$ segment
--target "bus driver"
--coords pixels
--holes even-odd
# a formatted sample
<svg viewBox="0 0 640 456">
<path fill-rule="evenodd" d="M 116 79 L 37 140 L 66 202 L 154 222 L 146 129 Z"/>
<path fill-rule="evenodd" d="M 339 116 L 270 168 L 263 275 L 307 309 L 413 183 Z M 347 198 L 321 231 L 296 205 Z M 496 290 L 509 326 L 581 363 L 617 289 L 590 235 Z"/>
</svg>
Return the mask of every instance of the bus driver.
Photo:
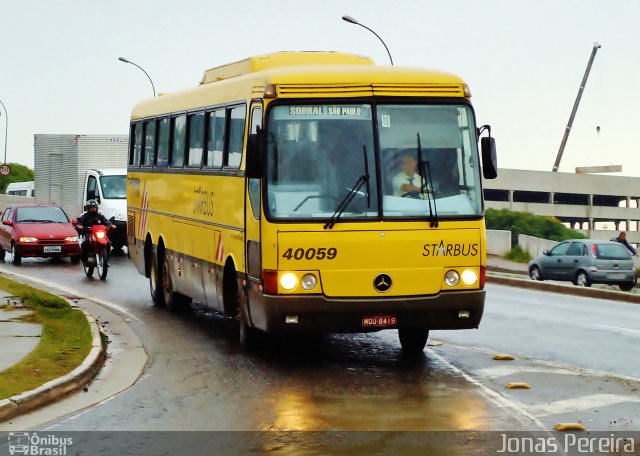
<svg viewBox="0 0 640 456">
<path fill-rule="evenodd" d="M 408 153 L 402 156 L 400 167 L 401 171 L 394 176 L 392 180 L 393 196 L 400 196 L 412 192 L 420 192 L 421 177 L 417 172 L 417 159 L 412 155 Z"/>
</svg>

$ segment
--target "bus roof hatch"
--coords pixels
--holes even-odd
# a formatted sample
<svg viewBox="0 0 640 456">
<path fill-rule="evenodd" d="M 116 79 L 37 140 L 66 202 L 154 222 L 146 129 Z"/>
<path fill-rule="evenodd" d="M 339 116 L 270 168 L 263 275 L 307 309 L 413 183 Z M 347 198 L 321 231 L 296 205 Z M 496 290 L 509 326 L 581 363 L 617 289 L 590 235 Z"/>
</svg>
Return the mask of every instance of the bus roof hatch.
<svg viewBox="0 0 640 456">
<path fill-rule="evenodd" d="M 274 68 L 305 65 L 374 65 L 374 61 L 370 58 L 347 53 L 333 52 L 307 51 L 301 52 L 288 52 L 284 51 L 273 53 L 250 57 L 240 61 L 206 70 L 199 84 L 206 84 L 243 75 L 249 73 L 257 72 Z"/>
</svg>

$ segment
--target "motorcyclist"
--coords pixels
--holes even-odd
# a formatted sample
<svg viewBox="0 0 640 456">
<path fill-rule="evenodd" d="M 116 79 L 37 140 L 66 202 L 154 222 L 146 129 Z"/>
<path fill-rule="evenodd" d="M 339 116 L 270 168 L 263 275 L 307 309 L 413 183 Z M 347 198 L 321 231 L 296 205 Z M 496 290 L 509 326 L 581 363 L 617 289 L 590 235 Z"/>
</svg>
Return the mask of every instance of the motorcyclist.
<svg viewBox="0 0 640 456">
<path fill-rule="evenodd" d="M 98 210 L 98 203 L 94 198 L 86 202 L 85 208 L 86 210 L 77 220 L 76 229 L 82 234 L 81 255 L 82 262 L 86 265 L 88 259 L 89 243 L 90 243 L 89 238 L 85 233 L 94 225 L 104 225 L 107 229 L 112 228 L 111 222 L 103 215 Z M 107 251 L 108 257 L 110 252 L 108 247 Z"/>
</svg>

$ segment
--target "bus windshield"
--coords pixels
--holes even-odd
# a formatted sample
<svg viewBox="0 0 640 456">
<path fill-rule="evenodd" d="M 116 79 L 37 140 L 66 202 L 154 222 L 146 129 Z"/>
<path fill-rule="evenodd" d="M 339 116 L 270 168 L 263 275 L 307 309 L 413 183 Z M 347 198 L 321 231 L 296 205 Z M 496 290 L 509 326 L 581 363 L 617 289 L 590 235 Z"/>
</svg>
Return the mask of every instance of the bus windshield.
<svg viewBox="0 0 640 456">
<path fill-rule="evenodd" d="M 440 218 L 478 216 L 482 211 L 479 167 L 473 113 L 468 105 L 386 104 L 379 103 L 374 111 L 370 104 L 331 104 L 279 105 L 270 110 L 268 121 L 267 184 L 267 211 L 273 218 L 329 218 L 349 193 L 356 192 L 342 215 L 343 219 L 358 219 L 378 217 L 382 214 L 386 218 L 401 217 L 405 218 L 426 217 L 435 210 Z M 354 185 L 364 176 L 368 177 L 368 185 L 363 185 L 355 192 Z M 376 130 L 379 137 L 374 141 Z"/>
</svg>

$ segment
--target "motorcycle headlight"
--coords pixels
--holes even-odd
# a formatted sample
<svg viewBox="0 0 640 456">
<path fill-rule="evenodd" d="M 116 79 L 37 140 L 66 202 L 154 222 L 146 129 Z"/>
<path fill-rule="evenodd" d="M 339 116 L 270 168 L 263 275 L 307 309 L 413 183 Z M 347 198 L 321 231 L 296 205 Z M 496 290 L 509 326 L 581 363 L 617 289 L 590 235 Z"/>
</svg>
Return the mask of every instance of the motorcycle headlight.
<svg viewBox="0 0 640 456">
<path fill-rule="evenodd" d="M 105 237 L 106 233 L 103 231 L 100 231 L 96 232 L 96 238 L 101 239 L 103 239 Z"/>
</svg>

